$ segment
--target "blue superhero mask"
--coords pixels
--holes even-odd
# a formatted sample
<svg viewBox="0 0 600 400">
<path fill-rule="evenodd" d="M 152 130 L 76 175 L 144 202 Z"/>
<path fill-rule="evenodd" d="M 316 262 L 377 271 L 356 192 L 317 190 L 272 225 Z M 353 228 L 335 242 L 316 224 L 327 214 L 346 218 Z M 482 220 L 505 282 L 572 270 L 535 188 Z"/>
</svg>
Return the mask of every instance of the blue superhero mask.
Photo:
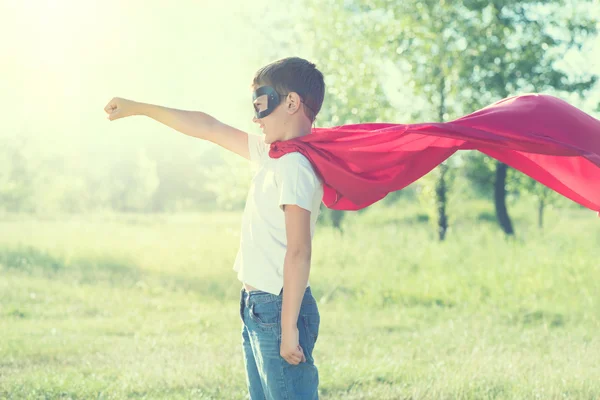
<svg viewBox="0 0 600 400">
<path fill-rule="evenodd" d="M 253 102 L 255 111 L 255 115 L 257 119 L 263 118 L 271 114 L 280 103 L 281 99 L 280 94 L 275 91 L 275 89 L 269 86 L 263 86 L 256 89 L 253 93 Z M 261 97 L 261 105 L 260 110 L 254 102 Z"/>
</svg>

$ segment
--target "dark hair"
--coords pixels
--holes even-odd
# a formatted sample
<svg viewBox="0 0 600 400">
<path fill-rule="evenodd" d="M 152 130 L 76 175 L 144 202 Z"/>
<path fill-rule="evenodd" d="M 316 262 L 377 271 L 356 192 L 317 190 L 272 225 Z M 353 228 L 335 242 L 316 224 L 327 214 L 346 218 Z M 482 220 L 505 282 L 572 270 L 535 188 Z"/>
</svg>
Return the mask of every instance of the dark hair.
<svg viewBox="0 0 600 400">
<path fill-rule="evenodd" d="M 305 113 L 312 123 L 314 121 L 321 108 L 324 99 L 325 85 L 322 73 L 318 70 L 314 64 L 304 59 L 296 57 L 288 57 L 271 63 L 263 67 L 256 72 L 253 81 L 253 86 L 257 87 L 264 86 L 272 86 L 279 94 L 286 94 L 290 92 L 295 92 L 303 99 Z"/>
</svg>

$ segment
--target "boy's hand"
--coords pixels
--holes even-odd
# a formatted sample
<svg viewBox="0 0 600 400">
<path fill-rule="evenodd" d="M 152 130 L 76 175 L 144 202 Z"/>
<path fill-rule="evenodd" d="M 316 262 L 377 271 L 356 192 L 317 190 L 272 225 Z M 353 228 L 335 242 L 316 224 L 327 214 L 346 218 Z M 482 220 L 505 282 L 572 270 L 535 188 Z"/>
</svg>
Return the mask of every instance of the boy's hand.
<svg viewBox="0 0 600 400">
<path fill-rule="evenodd" d="M 303 350 L 299 344 L 299 332 L 296 326 L 292 328 L 288 329 L 282 328 L 282 338 L 280 350 L 280 354 L 288 363 L 292 365 L 296 365 L 302 362 L 306 362 L 306 359 L 304 355 Z"/>
<path fill-rule="evenodd" d="M 107 119 L 111 121 L 117 119 L 130 116 L 139 114 L 139 103 L 129 100 L 117 97 L 115 97 L 107 104 L 104 110 L 108 115 Z"/>
</svg>

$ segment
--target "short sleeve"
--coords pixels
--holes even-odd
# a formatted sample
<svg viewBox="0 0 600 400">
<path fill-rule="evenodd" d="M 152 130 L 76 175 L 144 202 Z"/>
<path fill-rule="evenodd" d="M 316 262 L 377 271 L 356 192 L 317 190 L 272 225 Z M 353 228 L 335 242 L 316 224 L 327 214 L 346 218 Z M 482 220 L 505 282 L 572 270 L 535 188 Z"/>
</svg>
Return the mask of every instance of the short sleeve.
<svg viewBox="0 0 600 400">
<path fill-rule="evenodd" d="M 264 142 L 264 137 L 257 135 L 252 134 L 248 134 L 248 147 L 249 149 L 250 161 L 256 164 L 260 164 L 262 159 L 266 154 L 266 150 L 268 145 Z"/>
<path fill-rule="evenodd" d="M 297 205 L 311 212 L 318 211 L 313 209 L 314 205 L 314 196 L 321 183 L 316 175 L 310 161 L 300 153 L 294 152 L 282 156 L 279 160 L 276 171 L 276 177 L 279 194 L 279 206 L 282 211 L 284 205 Z"/>
</svg>

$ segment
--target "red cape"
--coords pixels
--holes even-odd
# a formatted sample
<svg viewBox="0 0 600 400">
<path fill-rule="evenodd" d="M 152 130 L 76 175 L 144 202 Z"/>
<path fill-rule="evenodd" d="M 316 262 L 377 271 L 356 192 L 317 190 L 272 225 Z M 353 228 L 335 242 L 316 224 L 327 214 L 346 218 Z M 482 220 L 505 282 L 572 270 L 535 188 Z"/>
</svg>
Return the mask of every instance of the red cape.
<svg viewBox="0 0 600 400">
<path fill-rule="evenodd" d="M 596 211 L 600 211 L 600 121 L 564 101 L 552 96 L 539 94 L 528 94 L 506 98 L 462 118 L 443 123 L 394 124 L 386 123 L 366 123 L 327 128 L 314 128 L 313 134 L 285 141 L 271 143 L 269 154 L 271 158 L 278 158 L 287 153 L 297 151 L 307 157 L 324 183 L 323 203 L 330 209 L 343 210 L 358 210 L 377 202 L 390 192 L 402 189 L 426 174 L 458 150 L 477 150 L 509 165 L 577 203 Z"/>
</svg>

